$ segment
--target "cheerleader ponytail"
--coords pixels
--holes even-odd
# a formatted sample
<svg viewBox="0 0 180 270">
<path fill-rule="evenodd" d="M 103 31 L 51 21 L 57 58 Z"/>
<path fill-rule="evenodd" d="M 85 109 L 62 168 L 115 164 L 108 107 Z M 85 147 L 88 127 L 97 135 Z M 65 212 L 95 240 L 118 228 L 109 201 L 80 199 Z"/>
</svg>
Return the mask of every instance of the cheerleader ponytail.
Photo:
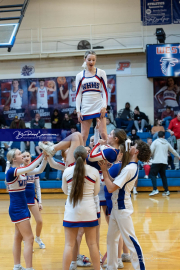
<svg viewBox="0 0 180 270">
<path fill-rule="evenodd" d="M 6 164 L 5 175 L 7 173 L 11 165 L 12 165 L 13 159 L 15 156 L 16 149 L 12 149 L 8 151 L 7 156 L 7 160 Z M 6 183 L 6 177 L 5 179 L 5 185 Z"/>
<path fill-rule="evenodd" d="M 87 66 L 86 61 L 85 60 L 82 66 L 84 70 L 85 68 L 86 70 Z"/>
</svg>

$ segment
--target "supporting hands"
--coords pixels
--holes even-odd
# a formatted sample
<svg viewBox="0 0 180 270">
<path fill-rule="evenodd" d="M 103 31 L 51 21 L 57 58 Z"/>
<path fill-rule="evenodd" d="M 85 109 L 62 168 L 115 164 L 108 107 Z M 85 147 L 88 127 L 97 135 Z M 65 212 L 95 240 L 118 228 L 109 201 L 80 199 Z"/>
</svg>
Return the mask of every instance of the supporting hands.
<svg viewBox="0 0 180 270">
<path fill-rule="evenodd" d="M 106 112 L 106 108 L 101 108 L 100 115 L 101 113 L 100 118 L 101 119 L 103 119 L 105 116 Z"/>
<path fill-rule="evenodd" d="M 77 112 L 78 120 L 79 124 L 80 123 L 84 122 L 82 121 L 83 119 L 83 117 L 81 113 L 79 112 Z"/>
</svg>

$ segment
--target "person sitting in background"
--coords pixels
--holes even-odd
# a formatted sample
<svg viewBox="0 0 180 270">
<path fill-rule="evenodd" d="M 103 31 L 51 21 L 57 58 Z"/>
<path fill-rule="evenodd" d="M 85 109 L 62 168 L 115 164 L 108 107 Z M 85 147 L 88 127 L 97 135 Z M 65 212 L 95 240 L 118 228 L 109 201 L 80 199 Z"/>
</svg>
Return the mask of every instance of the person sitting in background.
<svg viewBox="0 0 180 270">
<path fill-rule="evenodd" d="M 132 145 L 135 145 L 135 141 L 141 138 L 136 134 L 136 129 L 132 129 L 131 133 L 130 138 L 132 142 Z"/>
<path fill-rule="evenodd" d="M 154 123 L 154 125 L 151 130 L 151 134 L 153 135 L 153 139 L 157 139 L 158 137 L 158 132 L 161 131 L 165 132 L 165 130 L 163 126 L 162 125 L 162 121 L 157 119 L 156 119 Z"/>
<path fill-rule="evenodd" d="M 79 124 L 76 110 L 75 108 L 73 112 L 70 116 L 73 121 L 75 125 Z"/>
<path fill-rule="evenodd" d="M 52 130 L 53 129 L 59 129 L 61 128 L 62 116 L 59 112 L 58 109 L 54 109 L 53 113 L 51 117 Z"/>
<path fill-rule="evenodd" d="M 149 121 L 148 116 L 144 113 L 140 111 L 138 106 L 136 106 L 136 108 L 134 110 L 134 124 L 136 128 L 137 132 L 143 132 L 144 127 L 148 125 Z"/>
<path fill-rule="evenodd" d="M 36 116 L 34 117 L 36 118 L 32 119 L 31 124 L 31 129 L 40 129 L 44 128 L 45 124 L 45 122 L 43 118 L 41 118 L 39 113 L 38 113 L 34 115 Z"/>
<path fill-rule="evenodd" d="M 111 122 L 110 118 L 106 118 L 106 126 L 108 136 L 111 132 L 111 131 L 115 129 L 115 127 Z"/>
<path fill-rule="evenodd" d="M 6 166 L 6 161 L 4 157 L 4 148 L 1 148 L 0 146 L 0 166 L 2 166 L 2 172 L 5 172 Z"/>
<path fill-rule="evenodd" d="M 25 122 L 17 116 L 15 116 L 13 121 L 11 122 L 10 129 L 26 129 Z"/>
<path fill-rule="evenodd" d="M 78 131 L 76 125 L 73 125 L 71 128 L 71 134 Z"/>
<path fill-rule="evenodd" d="M 167 106 L 166 105 L 166 110 L 162 112 L 161 116 L 162 124 L 164 127 L 165 125 L 165 130 L 167 130 L 169 126 L 170 121 L 174 118 L 174 111 L 171 110 L 171 107 Z"/>
<path fill-rule="evenodd" d="M 74 126 L 74 121 L 71 119 L 70 118 L 68 113 L 65 113 L 64 118 L 62 122 L 61 128 L 62 126 L 61 137 L 62 135 L 62 140 L 71 133 L 71 127 Z"/>
<path fill-rule="evenodd" d="M 117 128 L 121 129 L 123 124 L 126 128 L 125 130 L 127 133 L 131 131 L 134 123 L 133 118 L 134 117 L 133 113 L 130 109 L 130 104 L 131 103 L 127 102 L 124 109 L 119 110 L 118 115 L 116 119 L 116 122 Z"/>
</svg>

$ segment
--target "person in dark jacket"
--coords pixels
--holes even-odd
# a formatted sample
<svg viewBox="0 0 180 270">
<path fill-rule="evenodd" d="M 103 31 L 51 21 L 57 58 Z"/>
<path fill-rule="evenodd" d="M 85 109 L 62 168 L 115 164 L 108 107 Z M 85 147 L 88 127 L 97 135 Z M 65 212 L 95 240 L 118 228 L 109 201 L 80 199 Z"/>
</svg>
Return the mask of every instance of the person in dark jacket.
<svg viewBox="0 0 180 270">
<path fill-rule="evenodd" d="M 75 109 L 71 115 L 70 115 L 72 120 L 74 121 L 75 125 L 78 124 L 78 119 L 76 109 Z"/>
<path fill-rule="evenodd" d="M 34 118 L 31 122 L 31 129 L 40 129 L 44 128 L 45 124 L 45 123 L 44 119 L 39 116 L 41 115 L 37 113 L 35 116 L 35 120 Z"/>
<path fill-rule="evenodd" d="M 136 129 L 132 129 L 131 133 L 130 138 L 132 142 L 132 145 L 135 145 L 135 141 L 140 139 L 140 138 L 136 133 Z"/>
<path fill-rule="evenodd" d="M 71 127 L 75 125 L 74 121 L 71 119 L 70 118 L 68 113 L 65 113 L 64 118 L 64 120 L 62 122 L 62 127 L 61 125 L 62 129 L 61 134 L 62 139 L 63 139 L 71 133 Z"/>
<path fill-rule="evenodd" d="M 51 117 L 52 130 L 53 129 L 60 129 L 61 127 L 61 125 L 63 118 L 61 114 L 62 113 L 59 113 L 58 109 L 54 109 L 53 113 Z"/>
<path fill-rule="evenodd" d="M 136 108 L 134 110 L 134 124 L 137 131 L 138 132 L 143 132 L 144 127 L 147 125 L 148 125 L 149 121 L 148 116 L 144 113 L 140 111 L 138 106 L 136 106 Z"/>
<path fill-rule="evenodd" d="M 14 120 L 11 122 L 10 129 L 26 129 L 25 123 L 21 118 L 20 120 L 18 116 L 15 116 Z"/>
</svg>

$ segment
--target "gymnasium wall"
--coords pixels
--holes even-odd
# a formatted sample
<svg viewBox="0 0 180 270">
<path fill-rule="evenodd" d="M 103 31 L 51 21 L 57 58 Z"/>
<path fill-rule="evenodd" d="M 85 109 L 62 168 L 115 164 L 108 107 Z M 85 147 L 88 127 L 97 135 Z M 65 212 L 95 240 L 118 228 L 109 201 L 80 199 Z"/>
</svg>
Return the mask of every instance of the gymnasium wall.
<svg viewBox="0 0 180 270">
<path fill-rule="evenodd" d="M 107 74 L 116 74 L 116 61 L 121 60 L 127 60 L 131 61 L 131 75 L 121 76 L 117 74 L 117 108 L 118 110 L 124 107 L 125 102 L 129 101 L 132 109 L 138 105 L 143 112 L 147 113 L 152 123 L 153 123 L 154 112 L 153 105 L 153 87 L 152 80 L 147 79 L 146 74 L 146 58 L 145 54 L 129 54 L 127 55 L 116 55 L 98 56 L 97 61 L 97 67 L 101 68 L 105 70 Z M 21 67 L 25 64 L 29 64 L 35 66 L 35 72 L 32 77 L 41 77 L 62 76 L 75 75 L 82 70 L 81 66 L 83 62 L 83 58 L 79 57 L 71 57 L 73 58 L 51 59 L 32 60 L 14 61 L 2 61 L 0 67 L 0 79 L 17 78 L 22 78 L 21 73 Z"/>
</svg>

